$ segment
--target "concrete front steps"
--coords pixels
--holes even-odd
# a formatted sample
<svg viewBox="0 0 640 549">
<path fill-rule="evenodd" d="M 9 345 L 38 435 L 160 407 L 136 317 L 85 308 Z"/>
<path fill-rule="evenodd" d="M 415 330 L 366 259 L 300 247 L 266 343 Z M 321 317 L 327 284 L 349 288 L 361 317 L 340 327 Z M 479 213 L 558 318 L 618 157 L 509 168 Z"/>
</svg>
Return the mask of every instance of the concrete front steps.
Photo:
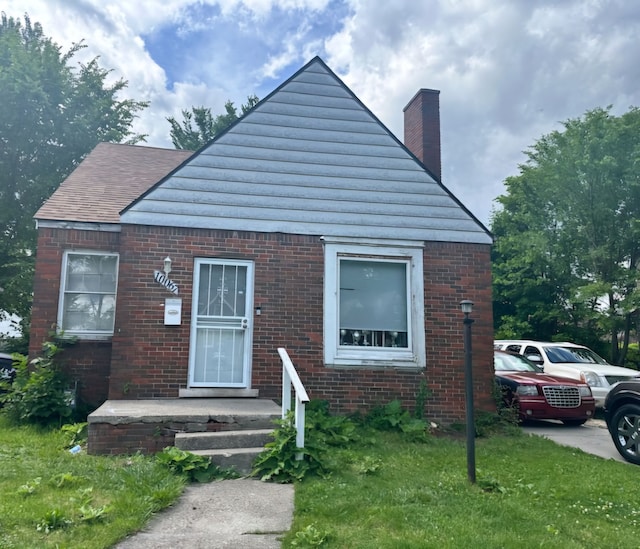
<svg viewBox="0 0 640 549">
<path fill-rule="evenodd" d="M 245 449 L 261 449 L 269 439 L 252 435 L 255 431 L 268 433 L 276 427 L 275 421 L 281 417 L 281 407 L 272 400 L 257 398 L 224 398 L 194 397 L 188 398 L 135 400 L 108 400 L 88 417 L 88 453 L 112 455 L 142 453 L 157 453 L 170 446 L 178 446 L 184 443 L 197 452 L 222 449 L 220 463 L 225 467 L 233 465 L 232 458 L 226 458 L 225 454 L 244 454 L 244 464 L 238 464 L 246 472 L 251 452 Z"/>
<path fill-rule="evenodd" d="M 181 433 L 175 433 L 175 447 L 196 454 L 210 457 L 213 463 L 219 467 L 227 469 L 232 468 L 242 474 L 249 474 L 252 469 L 254 460 L 263 450 L 266 443 L 272 440 L 271 435 L 273 428 L 266 428 L 262 429 L 246 429 L 230 431 Z"/>
</svg>

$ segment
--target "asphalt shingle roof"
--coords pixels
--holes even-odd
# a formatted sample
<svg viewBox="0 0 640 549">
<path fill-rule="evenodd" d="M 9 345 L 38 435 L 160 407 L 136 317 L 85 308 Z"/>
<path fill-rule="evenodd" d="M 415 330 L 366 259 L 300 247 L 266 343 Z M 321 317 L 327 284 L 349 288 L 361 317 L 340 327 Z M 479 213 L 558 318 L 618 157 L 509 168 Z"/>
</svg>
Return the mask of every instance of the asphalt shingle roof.
<svg viewBox="0 0 640 549">
<path fill-rule="evenodd" d="M 35 214 L 35 219 L 74 222 L 120 223 L 119 212 L 192 155 L 191 151 L 105 143 L 100 143 L 71 174 Z"/>
</svg>

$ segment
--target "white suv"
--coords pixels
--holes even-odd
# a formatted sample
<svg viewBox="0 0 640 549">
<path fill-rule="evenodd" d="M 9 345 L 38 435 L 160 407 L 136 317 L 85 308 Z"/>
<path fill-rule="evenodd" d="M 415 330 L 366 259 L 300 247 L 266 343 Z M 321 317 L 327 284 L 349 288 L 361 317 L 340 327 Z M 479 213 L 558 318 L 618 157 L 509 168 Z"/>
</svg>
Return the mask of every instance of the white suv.
<svg viewBox="0 0 640 549">
<path fill-rule="evenodd" d="M 633 378 L 640 378 L 640 371 L 612 365 L 587 347 L 567 342 L 544 342 L 528 340 L 495 340 L 494 348 L 522 355 L 543 368 L 546 373 L 580 380 L 587 383 L 591 388 L 597 407 L 603 407 L 605 397 L 615 383 Z"/>
</svg>

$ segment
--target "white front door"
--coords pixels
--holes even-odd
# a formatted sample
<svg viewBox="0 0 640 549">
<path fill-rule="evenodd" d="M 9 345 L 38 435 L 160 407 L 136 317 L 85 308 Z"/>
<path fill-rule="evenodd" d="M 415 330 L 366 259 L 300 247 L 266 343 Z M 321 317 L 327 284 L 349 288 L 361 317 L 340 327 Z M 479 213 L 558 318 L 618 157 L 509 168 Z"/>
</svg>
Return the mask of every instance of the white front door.
<svg viewBox="0 0 640 549">
<path fill-rule="evenodd" d="M 206 259 L 195 259 L 189 369 L 189 387 L 219 387 L 250 388 L 251 347 L 252 339 L 253 263 L 249 261 Z"/>
</svg>

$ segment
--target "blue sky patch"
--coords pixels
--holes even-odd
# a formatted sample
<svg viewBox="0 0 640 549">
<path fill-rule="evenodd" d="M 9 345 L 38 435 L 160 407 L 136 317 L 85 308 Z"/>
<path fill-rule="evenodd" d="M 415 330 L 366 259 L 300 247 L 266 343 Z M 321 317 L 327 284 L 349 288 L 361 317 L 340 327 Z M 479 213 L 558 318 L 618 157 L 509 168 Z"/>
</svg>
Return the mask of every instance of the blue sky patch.
<svg viewBox="0 0 640 549">
<path fill-rule="evenodd" d="M 283 80 L 284 76 L 291 74 L 315 55 L 324 56 L 324 43 L 327 37 L 341 30 L 344 19 L 349 13 L 349 8 L 343 0 L 334 0 L 322 11 L 274 7 L 265 17 L 257 18 L 245 8 L 240 8 L 230 15 L 224 16 L 217 6 L 197 5 L 188 6 L 175 25 L 167 25 L 143 36 L 147 50 L 155 62 L 165 70 L 168 88 L 172 90 L 176 82 L 204 82 L 211 86 L 227 87 L 225 80 L 242 81 L 247 89 L 246 96 L 255 92 L 261 99 Z M 263 77 L 257 68 L 282 55 L 289 55 L 292 59 L 280 68 L 274 78 Z M 313 50 L 310 58 L 307 51 L 310 45 Z"/>
</svg>

